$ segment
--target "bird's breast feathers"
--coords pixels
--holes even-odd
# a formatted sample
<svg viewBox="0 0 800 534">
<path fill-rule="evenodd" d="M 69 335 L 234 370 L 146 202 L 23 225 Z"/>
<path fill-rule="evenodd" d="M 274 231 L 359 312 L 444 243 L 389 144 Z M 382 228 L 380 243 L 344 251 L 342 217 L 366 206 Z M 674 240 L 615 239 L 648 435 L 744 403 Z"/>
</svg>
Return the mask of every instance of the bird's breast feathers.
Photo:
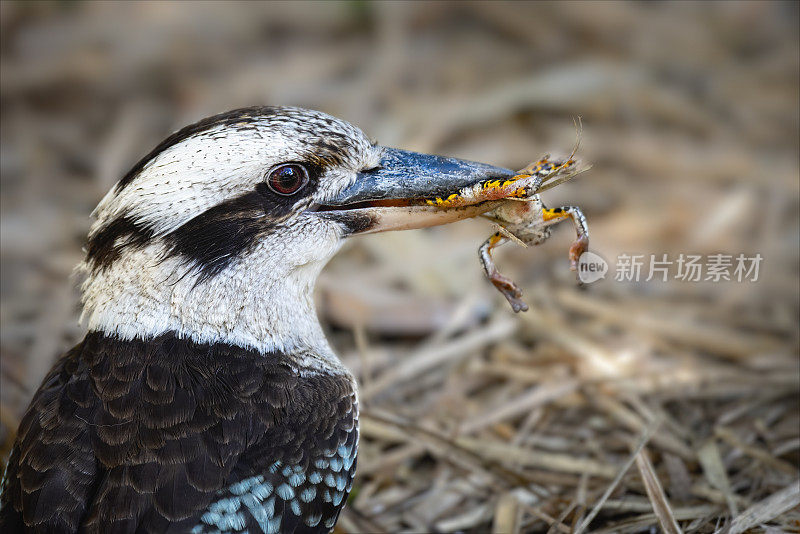
<svg viewBox="0 0 800 534">
<path fill-rule="evenodd" d="M 64 356 L 43 383 L 23 421 L 4 482 L 0 525 L 21 529 L 23 525 L 49 531 L 125 532 L 142 531 L 244 532 L 327 532 L 334 524 L 351 486 L 355 468 L 358 432 L 357 397 L 350 375 L 299 372 L 285 355 L 265 354 L 224 344 L 201 344 L 166 334 L 150 341 L 126 340 L 91 332 L 84 341 Z"/>
</svg>

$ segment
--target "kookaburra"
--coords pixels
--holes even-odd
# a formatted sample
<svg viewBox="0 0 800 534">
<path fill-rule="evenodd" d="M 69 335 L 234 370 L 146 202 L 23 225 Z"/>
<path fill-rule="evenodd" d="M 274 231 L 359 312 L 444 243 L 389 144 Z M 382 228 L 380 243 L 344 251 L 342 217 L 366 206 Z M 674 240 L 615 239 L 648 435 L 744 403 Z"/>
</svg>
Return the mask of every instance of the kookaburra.
<svg viewBox="0 0 800 534">
<path fill-rule="evenodd" d="M 89 331 L 82 341 L 59 359 L 36 393 L 20 425 L 1 488 L 0 532 L 162 533 L 167 532 L 328 532 L 333 528 L 352 486 L 358 443 L 358 399 L 356 383 L 327 343 L 311 300 L 315 279 L 346 238 L 358 234 L 432 226 L 478 215 L 497 205 L 493 201 L 447 209 L 428 205 L 421 199 L 443 196 L 489 179 L 508 178 L 512 171 L 483 164 L 380 147 L 351 124 L 319 112 L 287 107 L 245 108 L 205 119 L 170 136 L 134 166 L 97 205 L 81 265 L 83 317 Z"/>
</svg>

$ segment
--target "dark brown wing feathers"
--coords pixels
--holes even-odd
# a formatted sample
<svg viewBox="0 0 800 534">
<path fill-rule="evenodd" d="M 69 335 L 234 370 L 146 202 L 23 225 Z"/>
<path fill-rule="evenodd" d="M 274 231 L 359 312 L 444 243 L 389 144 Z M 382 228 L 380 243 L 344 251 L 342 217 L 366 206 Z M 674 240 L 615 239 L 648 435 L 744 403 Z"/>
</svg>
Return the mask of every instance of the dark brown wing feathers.
<svg viewBox="0 0 800 534">
<path fill-rule="evenodd" d="M 20 426 L 0 497 L 0 530 L 41 532 L 155 532 L 176 531 L 325 532 L 332 526 L 350 488 L 355 468 L 357 409 L 352 383 L 348 377 L 296 372 L 283 355 L 266 355 L 223 344 L 200 344 L 167 335 L 148 341 L 124 341 L 91 332 L 84 341 L 61 358 L 38 390 Z"/>
</svg>

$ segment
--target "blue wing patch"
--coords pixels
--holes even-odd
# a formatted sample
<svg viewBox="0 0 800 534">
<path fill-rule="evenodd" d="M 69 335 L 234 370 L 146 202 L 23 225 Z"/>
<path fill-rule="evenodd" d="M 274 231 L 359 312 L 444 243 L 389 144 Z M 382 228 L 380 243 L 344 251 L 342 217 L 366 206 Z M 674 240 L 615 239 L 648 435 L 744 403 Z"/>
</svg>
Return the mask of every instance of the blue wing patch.
<svg viewBox="0 0 800 534">
<path fill-rule="evenodd" d="M 218 492 L 218 497 L 200 518 L 200 522 L 192 529 L 192 534 L 241 534 L 245 532 L 271 534 L 310 532 L 327 532 L 334 526 L 348 494 L 352 487 L 357 453 L 357 428 L 346 436 L 346 442 L 332 449 L 323 450 L 320 456 L 307 463 L 307 468 L 300 464 L 285 465 L 280 461 L 273 462 L 261 474 L 241 479 Z"/>
</svg>

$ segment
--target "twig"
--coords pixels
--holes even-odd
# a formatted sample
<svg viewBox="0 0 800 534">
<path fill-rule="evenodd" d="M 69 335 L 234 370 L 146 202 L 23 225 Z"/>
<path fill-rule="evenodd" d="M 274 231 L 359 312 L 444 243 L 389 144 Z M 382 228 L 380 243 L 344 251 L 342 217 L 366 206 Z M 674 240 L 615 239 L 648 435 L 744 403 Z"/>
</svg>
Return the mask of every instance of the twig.
<svg viewBox="0 0 800 534">
<path fill-rule="evenodd" d="M 636 456 L 636 463 L 643 481 L 645 488 L 652 505 L 654 511 L 664 532 L 668 534 L 680 534 L 681 531 L 675 519 L 670 505 L 664 492 L 663 488 L 647 455 L 647 451 L 643 448 Z"/>
<path fill-rule="evenodd" d="M 738 534 L 747 530 L 755 526 L 768 521 L 787 511 L 800 505 L 800 480 L 797 480 L 788 486 L 766 498 L 754 504 L 733 519 L 728 530 L 727 534 Z"/>
<path fill-rule="evenodd" d="M 638 454 L 649 441 L 656 431 L 660 423 L 659 421 L 655 421 L 646 428 L 639 441 L 634 449 L 633 453 L 625 463 L 609 486 L 590 512 L 574 532 L 574 534 L 580 534 L 585 531 L 602 508 L 604 504 L 619 483 L 635 461 Z"/>
</svg>

